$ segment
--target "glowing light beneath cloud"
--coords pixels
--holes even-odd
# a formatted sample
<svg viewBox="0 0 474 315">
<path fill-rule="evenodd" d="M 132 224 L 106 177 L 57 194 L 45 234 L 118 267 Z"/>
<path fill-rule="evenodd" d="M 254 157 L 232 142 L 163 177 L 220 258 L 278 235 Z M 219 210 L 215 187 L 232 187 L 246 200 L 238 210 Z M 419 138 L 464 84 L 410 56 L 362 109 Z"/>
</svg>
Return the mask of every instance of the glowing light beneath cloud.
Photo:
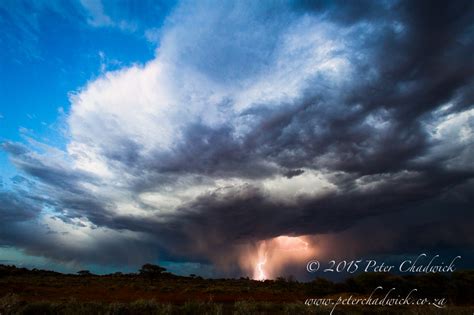
<svg viewBox="0 0 474 315">
<path fill-rule="evenodd" d="M 316 254 L 316 248 L 311 243 L 309 236 L 300 236 L 296 237 L 286 236 L 279 236 L 274 238 L 260 241 L 255 245 L 254 250 L 248 251 L 243 253 L 242 264 L 252 268 L 253 279 L 261 281 L 275 278 L 281 275 L 285 267 L 289 265 L 302 263 Z"/>
</svg>

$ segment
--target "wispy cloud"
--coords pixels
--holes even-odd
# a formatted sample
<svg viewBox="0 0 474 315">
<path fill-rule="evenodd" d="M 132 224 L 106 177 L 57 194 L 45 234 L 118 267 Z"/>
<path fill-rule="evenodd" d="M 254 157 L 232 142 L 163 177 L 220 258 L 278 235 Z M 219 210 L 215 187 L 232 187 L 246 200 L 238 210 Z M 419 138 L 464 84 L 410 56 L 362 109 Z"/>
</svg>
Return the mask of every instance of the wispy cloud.
<svg viewBox="0 0 474 315">
<path fill-rule="evenodd" d="M 87 13 L 87 20 L 88 24 L 94 27 L 117 27 L 123 30 L 128 31 L 135 31 L 138 27 L 129 21 L 123 20 L 115 20 L 105 13 L 103 5 L 101 0 L 80 0 L 82 6 L 86 9 Z"/>
</svg>

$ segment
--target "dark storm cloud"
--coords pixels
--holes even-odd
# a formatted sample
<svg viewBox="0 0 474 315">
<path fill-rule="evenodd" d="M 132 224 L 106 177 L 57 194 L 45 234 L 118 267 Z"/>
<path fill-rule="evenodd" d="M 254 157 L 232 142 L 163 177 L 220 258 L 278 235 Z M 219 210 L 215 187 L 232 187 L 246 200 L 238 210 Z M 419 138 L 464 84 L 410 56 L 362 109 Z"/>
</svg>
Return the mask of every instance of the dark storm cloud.
<svg viewBox="0 0 474 315">
<path fill-rule="evenodd" d="M 350 248 L 353 255 L 366 255 L 371 253 L 381 255 L 404 255 L 408 253 L 424 252 L 441 254 L 444 250 L 459 255 L 463 255 L 463 265 L 470 268 L 474 262 L 472 250 L 473 238 L 470 225 L 474 218 L 472 207 L 474 186 L 472 180 L 452 189 L 446 190 L 423 202 L 408 205 L 398 212 L 384 214 L 363 220 L 346 230 L 330 235 L 325 249 L 328 256 L 341 257 L 345 254 L 339 248 Z"/>
<path fill-rule="evenodd" d="M 371 27 L 378 29 L 371 34 L 372 39 L 355 38 L 355 45 L 367 57 L 364 61 L 354 60 L 357 70 L 352 85 L 341 91 L 342 96 L 337 100 L 340 104 L 334 104 L 332 99 L 326 99 L 316 86 L 315 97 L 306 98 L 301 105 L 284 113 L 278 113 L 263 122 L 251 136 L 253 145 L 245 147 L 261 151 L 258 155 L 271 156 L 281 165 L 295 167 L 325 167 L 363 174 L 390 172 L 415 167 L 409 164 L 412 159 L 425 153 L 430 145 L 423 122 L 429 122 L 433 110 L 454 98 L 454 105 L 450 112 L 461 110 L 468 104 L 472 105 L 472 93 L 462 94 L 473 89 L 474 64 L 472 57 L 474 41 L 466 38 L 469 32 L 472 36 L 473 2 L 428 2 L 399 3 L 393 5 L 389 20 L 372 22 Z M 381 120 L 391 125 L 385 130 L 378 130 L 364 120 L 370 115 L 378 115 Z M 404 26 L 401 34 L 397 34 L 390 25 L 396 21 Z M 326 154 L 330 154 L 330 160 L 314 161 Z M 353 20 L 361 19 L 359 12 L 365 10 L 355 10 Z M 377 73 L 375 79 L 371 79 L 370 73 Z M 353 10 L 342 7 L 342 12 Z M 353 2 L 352 6 L 359 7 L 359 3 Z M 309 87 L 308 95 L 314 95 Z"/>
<path fill-rule="evenodd" d="M 430 2 L 398 2 L 385 9 L 371 2 L 367 10 L 355 3 L 329 10 L 326 18 L 346 24 L 367 21 L 374 30 L 369 37 L 356 37 L 354 44 L 366 57 L 359 60 L 355 57 L 356 74 L 351 85 L 344 88 L 336 100 L 327 97 L 318 85 L 313 92 L 310 86 L 300 104 L 289 104 L 285 109 L 277 111 L 265 110 L 251 113 L 257 123 L 255 129 L 241 142 L 234 141 L 229 130 L 200 130 L 203 137 L 198 140 L 194 131 L 188 135 L 181 151 L 175 155 L 174 170 L 188 169 L 200 173 L 217 173 L 223 169 L 242 170 L 242 176 L 249 167 L 259 170 L 259 161 L 273 161 L 283 169 L 306 168 L 345 172 L 344 181 L 333 180 L 341 189 L 340 193 L 309 200 L 302 198 L 297 205 L 285 205 L 260 192 L 258 188 L 246 187 L 221 195 L 201 196 L 176 218 L 194 239 L 198 234 L 215 247 L 247 238 L 259 239 L 285 234 L 305 234 L 342 231 L 365 218 L 403 210 L 409 208 L 416 213 L 416 207 L 472 179 L 473 173 L 469 165 L 461 165 L 459 170 L 446 169 L 446 162 L 469 148 L 461 147 L 451 151 L 442 159 L 418 159 L 428 155 L 434 144 L 425 127 L 441 116 L 462 111 L 473 104 L 472 98 L 474 67 L 472 56 L 474 50 L 473 31 L 474 11 L 472 1 Z M 381 185 L 366 191 L 356 189 L 355 180 L 370 182 L 379 179 L 383 181 Z M 367 120 L 371 115 L 389 126 L 380 130 Z M 461 197 L 456 203 L 458 207 L 468 208 L 473 205 L 470 199 Z M 466 227 L 465 221 L 451 226 L 449 213 L 443 216 L 447 231 L 460 224 Z M 441 114 L 434 111 L 451 100 L 452 104 L 447 113 Z M 400 176 L 400 172 L 413 172 L 413 176 Z M 465 197 L 468 192 L 455 190 Z M 441 206 L 446 212 L 449 207 Z M 432 229 L 429 234 L 435 236 Z"/>
<path fill-rule="evenodd" d="M 93 183 L 97 183 L 97 178 L 84 172 L 73 170 L 68 167 L 47 159 L 41 158 L 26 146 L 19 143 L 6 142 L 1 145 L 10 155 L 17 167 L 41 182 L 58 188 L 72 192 L 78 192 L 77 183 L 80 180 L 84 180 Z"/>
<path fill-rule="evenodd" d="M 345 229 L 368 217 L 400 211 L 409 207 L 418 206 L 431 199 L 435 198 L 454 185 L 464 182 L 474 174 L 454 173 L 434 170 L 414 176 L 391 179 L 376 188 L 364 191 L 346 189 L 339 193 L 332 193 L 316 199 L 310 198 L 301 198 L 296 206 L 273 200 L 254 187 L 244 187 L 224 195 L 212 194 L 201 197 L 181 211 L 189 214 L 175 218 L 190 238 L 203 237 L 209 245 L 216 241 L 223 246 L 230 243 L 247 241 L 252 238 L 256 240 L 269 238 L 280 235 L 291 234 L 299 235 L 340 231 Z M 458 204 L 464 204 L 458 197 Z"/>
<path fill-rule="evenodd" d="M 291 6 L 297 16 L 315 15 L 345 31 L 350 64 L 355 68 L 345 84 L 335 85 L 316 78 L 309 80 L 301 96 L 278 106 L 256 105 L 240 114 L 240 118 L 250 121 L 251 131 L 237 136 L 236 126 L 210 126 L 200 121 L 186 125 L 171 150 L 144 152 L 144 145 L 124 135 L 114 135 L 113 145 L 102 146 L 100 153 L 108 160 L 111 169 L 130 176 L 120 188 L 128 191 L 135 204 L 153 214 L 147 217 L 114 213 L 116 206 L 112 197 L 96 196 L 84 187 L 83 182 L 99 187 L 108 185 L 93 175 L 39 158 L 27 147 L 8 142 L 3 145 L 19 168 L 42 185 L 35 188 L 36 198 L 55 210 L 58 219 L 70 223 L 84 216 L 94 225 L 120 231 L 132 231 L 146 235 L 146 240 L 133 242 L 137 252 L 157 250 L 160 258 L 205 261 L 230 251 L 237 244 L 283 235 L 330 233 L 340 245 L 349 238 L 360 246 L 360 251 L 382 252 L 381 247 L 373 246 L 362 231 L 379 231 L 387 241 L 386 251 L 416 250 L 424 246 L 470 247 L 474 240 L 466 235 L 470 221 L 449 215 L 453 206 L 464 215 L 473 207 L 472 192 L 474 171 L 469 157 L 452 164 L 454 159 L 472 152 L 472 139 L 459 145 L 441 148 L 442 154 L 433 154 L 440 144 L 432 135 L 431 126 L 450 115 L 472 108 L 474 100 L 474 3 L 470 1 L 399 1 L 387 4 L 379 2 L 300 1 Z M 190 186 L 227 178 L 255 181 L 278 178 L 299 179 L 312 171 L 321 172 L 337 189 L 317 196 L 302 195 L 290 203 L 267 192 L 260 185 L 249 183 L 220 188 L 204 193 L 182 205 L 173 213 L 161 213 L 159 208 L 140 200 L 138 194 L 157 191 L 160 187 L 176 183 Z M 33 219 L 40 210 L 18 194 L 5 193 L 2 197 L 1 215 L 13 223 Z M 128 254 L 114 241 L 106 239 L 95 246 L 118 261 L 127 261 Z M 19 245 L 58 258 L 60 254 L 49 254 L 46 244 L 29 243 L 31 236 Z M 380 224 L 389 218 L 394 222 L 393 233 L 381 231 Z M 92 259 L 90 252 L 71 251 L 66 257 L 83 256 L 85 260 Z M 16 229 L 9 234 L 11 243 L 22 232 Z M 403 221 L 415 218 L 405 229 Z M 434 226 L 443 221 L 441 233 Z M 193 177 L 188 181 L 181 180 L 186 174 Z M 424 221 L 432 213 L 434 221 Z M 449 103 L 445 111 L 438 110 Z"/>
<path fill-rule="evenodd" d="M 23 195 L 23 196 L 10 192 L 0 191 L 0 215 L 3 223 L 28 221 L 37 217 L 41 211 L 41 208 L 37 207 L 31 200 L 28 200 L 27 196 Z"/>
<path fill-rule="evenodd" d="M 290 170 L 285 173 L 284 176 L 288 178 L 290 178 L 300 175 L 304 173 L 304 170 L 300 169 L 293 169 L 295 170 Z"/>
<path fill-rule="evenodd" d="M 119 230 L 132 228 L 120 226 L 120 219 L 116 222 L 110 211 L 111 204 L 106 200 L 98 198 L 80 187 L 78 181 L 90 181 L 90 175 L 57 166 L 46 165 L 41 156 L 33 156 L 34 152 L 18 144 L 8 143 L 3 146 L 14 152 L 14 162 L 24 173 L 34 178 L 34 182 L 21 176 L 16 176 L 10 180 L 15 185 L 13 189 L 0 191 L 0 216 L 2 220 L 2 228 L 0 232 L 0 242 L 4 245 L 12 246 L 23 249 L 26 254 L 46 257 L 58 262 L 91 263 L 114 265 L 137 265 L 150 261 L 156 260 L 158 256 L 159 246 L 155 241 L 145 238 L 137 239 L 122 237 L 111 230 L 97 234 L 85 239 L 78 239 L 72 243 L 70 239 L 65 239 L 61 236 L 68 236 L 78 228 L 85 228 L 85 224 L 75 218 L 85 218 L 93 224 L 90 228 L 107 227 Z M 40 220 L 42 215 L 51 215 L 51 220 L 60 223 L 59 227 L 53 226 Z"/>
<path fill-rule="evenodd" d="M 327 6 L 327 19 L 331 21 L 347 20 L 353 24 L 364 19 L 374 30 L 367 37 L 363 28 L 359 30 L 363 35 L 354 38 L 352 45 L 364 55 L 360 60 L 356 57 L 352 60 L 357 69 L 352 84 L 339 91 L 337 99 L 332 95 L 327 95 L 317 82 L 307 88 L 305 97 L 295 104 L 290 104 L 279 110 L 266 109 L 249 111 L 244 114 L 257 123 L 252 132 L 243 139 L 235 139 L 231 126 L 213 129 L 201 124 L 193 124 L 185 129 L 184 140 L 170 153 L 140 157 L 138 144 L 124 141 L 123 146 L 109 149 L 108 157 L 140 172 L 151 170 L 160 173 L 196 173 L 223 177 L 227 176 L 264 177 L 275 174 L 278 170 L 269 166 L 268 161 L 276 162 L 280 167 L 292 169 L 307 167 L 317 169 L 326 168 L 360 174 L 375 174 L 416 168 L 411 160 L 426 153 L 431 145 L 424 126 L 433 119 L 433 111 L 448 101 L 455 103 L 446 114 L 460 111 L 472 105 L 474 63 L 471 56 L 474 46 L 472 38 L 473 4 L 469 1 L 439 2 L 396 2 L 386 8 L 369 1 L 365 6 L 358 2 L 341 5 L 323 2 L 309 3 L 319 9 L 309 11 L 315 14 L 324 14 Z M 388 124 L 387 128 L 380 130 L 366 121 L 370 114 Z M 393 26 L 394 22 L 400 24 L 399 34 Z M 382 20 L 375 17 L 385 16 Z"/>
<path fill-rule="evenodd" d="M 55 209 L 59 217 L 64 219 L 84 216 L 100 224 L 107 220 L 107 200 L 101 200 L 87 192 L 80 186 L 80 182 L 86 182 L 94 185 L 98 185 L 98 179 L 89 174 L 58 163 L 48 157 L 35 154 L 36 152 L 21 144 L 8 142 L 3 144 L 4 149 L 9 152 L 13 162 L 16 166 L 32 179 L 31 181 L 23 176 L 16 175 L 10 180 L 14 184 L 23 184 L 15 189 L 18 189 L 16 194 L 11 193 L 5 194 L 5 200 L 10 200 L 10 202 L 16 202 L 15 200 L 29 201 L 37 205 L 34 209 L 41 209 L 41 207 L 47 207 Z"/>
</svg>

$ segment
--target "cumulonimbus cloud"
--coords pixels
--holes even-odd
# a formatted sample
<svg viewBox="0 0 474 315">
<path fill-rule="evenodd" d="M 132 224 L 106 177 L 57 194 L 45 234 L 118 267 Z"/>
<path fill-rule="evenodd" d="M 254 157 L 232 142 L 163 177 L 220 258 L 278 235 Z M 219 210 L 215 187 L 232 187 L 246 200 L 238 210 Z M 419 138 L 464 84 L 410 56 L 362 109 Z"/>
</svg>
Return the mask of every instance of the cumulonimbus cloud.
<svg viewBox="0 0 474 315">
<path fill-rule="evenodd" d="M 255 2 L 214 5 L 206 2 L 180 4 L 165 25 L 156 57 L 148 63 L 106 73 L 72 95 L 67 122 L 68 131 L 67 148 L 63 151 L 36 143 L 25 145 L 7 142 L 3 145 L 19 169 L 35 181 L 29 189 L 19 184 L 16 192 L 3 193 L 2 215 L 19 226 L 0 233 L 1 241 L 53 259 L 128 263 L 156 259 L 221 263 L 223 254 L 233 257 L 242 245 L 283 235 L 326 235 L 323 239 L 341 245 L 348 235 L 354 235 L 358 253 L 388 251 L 384 246 L 369 245 L 358 230 L 358 225 L 370 230 L 375 218 L 400 217 L 407 211 L 413 212 L 412 227 L 422 225 L 427 204 L 434 206 L 433 217 L 445 222 L 447 231 L 455 228 L 459 235 L 450 238 L 449 246 L 466 246 L 465 224 L 450 217 L 447 211 L 454 206 L 465 215 L 472 204 L 473 150 L 473 10 L 470 1 L 440 2 L 405 2 L 310 5 L 303 3 L 274 4 Z M 406 235 L 385 235 L 389 249 L 399 249 Z M 59 249 L 49 244 L 73 243 L 75 239 L 91 246 L 71 246 Z M 124 244 L 135 247 L 134 259 L 121 249 Z M 436 246 L 436 242 L 416 238 L 418 246 Z M 48 236 L 46 242 L 30 236 L 31 231 Z M 25 223 L 36 227 L 24 234 Z M 404 224 L 396 223 L 394 229 L 401 230 Z M 23 233 L 26 240 L 14 242 Z M 18 193 L 19 189 L 28 190 L 28 195 Z M 99 249 L 103 255 L 91 255 Z"/>
</svg>

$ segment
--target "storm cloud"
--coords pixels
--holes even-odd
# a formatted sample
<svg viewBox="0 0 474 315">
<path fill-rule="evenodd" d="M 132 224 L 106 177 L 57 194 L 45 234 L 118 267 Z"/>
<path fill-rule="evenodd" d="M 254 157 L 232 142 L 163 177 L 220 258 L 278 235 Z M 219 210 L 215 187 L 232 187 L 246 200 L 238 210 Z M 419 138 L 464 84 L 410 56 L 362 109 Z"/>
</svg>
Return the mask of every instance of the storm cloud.
<svg viewBox="0 0 474 315">
<path fill-rule="evenodd" d="M 364 2 L 324 1 L 215 3 L 202 1 L 180 3 L 165 23 L 155 58 L 144 65 L 137 65 L 104 74 L 71 95 L 67 122 L 66 149 L 53 148 L 32 140 L 26 144 L 6 142 L 2 145 L 26 180 L 15 181 L 0 194 L 2 226 L 0 241 L 55 260 L 123 264 L 162 260 L 221 264 L 223 256 L 234 257 L 240 245 L 284 235 L 314 235 L 329 256 L 348 252 L 343 245 L 351 243 L 351 255 L 388 254 L 450 248 L 469 249 L 474 245 L 469 228 L 473 221 L 474 58 L 474 3 L 470 1 L 414 1 Z M 374 243 L 367 235 L 378 234 L 381 243 Z"/>
</svg>

